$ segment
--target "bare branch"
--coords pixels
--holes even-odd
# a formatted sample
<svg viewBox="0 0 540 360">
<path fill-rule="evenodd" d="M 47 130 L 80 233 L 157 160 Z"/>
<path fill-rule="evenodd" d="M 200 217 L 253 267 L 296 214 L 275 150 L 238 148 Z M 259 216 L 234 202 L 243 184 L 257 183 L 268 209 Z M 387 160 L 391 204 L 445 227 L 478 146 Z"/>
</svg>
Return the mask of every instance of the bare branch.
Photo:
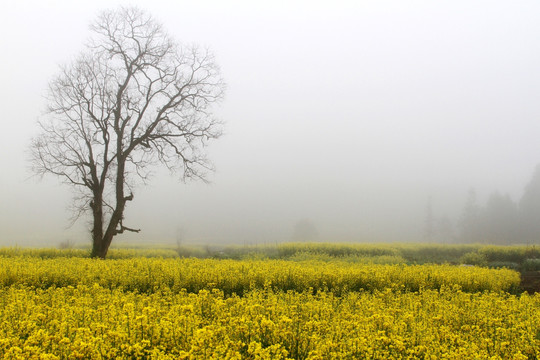
<svg viewBox="0 0 540 360">
<path fill-rule="evenodd" d="M 155 163 L 160 163 L 172 171 L 178 171 L 183 179 L 191 178 L 206 181 L 206 174 L 213 169 L 203 150 L 209 140 L 217 139 L 221 134 L 221 123 L 212 118 L 211 106 L 222 99 L 225 86 L 211 52 L 196 46 L 186 46 L 177 42 L 164 31 L 163 26 L 146 13 L 136 8 L 120 8 L 119 10 L 103 12 L 90 27 L 94 35 L 86 45 L 86 50 L 72 63 L 61 68 L 57 77 L 49 84 L 47 116 L 40 122 L 41 132 L 31 143 L 32 170 L 40 176 L 51 174 L 57 176 L 61 181 L 74 187 L 77 194 L 74 198 L 74 219 L 90 211 L 93 217 L 92 234 L 94 245 L 94 256 L 104 256 L 113 237 L 125 231 L 139 231 L 122 225 L 126 203 L 133 200 L 133 187 L 139 183 L 147 183 Z"/>
</svg>

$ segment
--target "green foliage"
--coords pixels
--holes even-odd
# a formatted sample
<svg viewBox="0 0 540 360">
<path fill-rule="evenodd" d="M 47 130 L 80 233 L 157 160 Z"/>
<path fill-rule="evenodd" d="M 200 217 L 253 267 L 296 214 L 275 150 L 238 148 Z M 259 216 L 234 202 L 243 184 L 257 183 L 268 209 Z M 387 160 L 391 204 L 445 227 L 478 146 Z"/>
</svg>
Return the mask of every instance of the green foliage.
<svg viewBox="0 0 540 360">
<path fill-rule="evenodd" d="M 489 262 L 488 265 L 488 267 L 493 268 L 505 268 L 515 270 L 520 270 L 520 266 L 518 263 L 514 262 Z"/>
<path fill-rule="evenodd" d="M 482 266 L 486 266 L 488 265 L 488 261 L 486 256 L 477 252 L 469 252 L 462 256 L 460 260 L 461 264 L 471 265 Z"/>
<path fill-rule="evenodd" d="M 479 253 L 484 255 L 489 262 L 509 262 L 522 263 L 528 255 L 526 255 L 526 251 L 531 254 L 535 253 L 533 249 L 523 246 L 499 246 L 489 245 L 483 247 L 478 250 Z M 540 253 L 536 252 L 536 255 L 540 255 Z"/>
<path fill-rule="evenodd" d="M 43 248 L 28 248 L 11 247 L 7 248 L 0 248 L 0 257 L 29 257 L 45 259 L 49 259 L 63 257 L 68 258 L 75 257 L 80 258 L 89 257 L 91 251 L 80 249 L 65 249 Z"/>
<path fill-rule="evenodd" d="M 287 259 L 297 254 L 306 252 L 316 254 L 325 254 L 332 257 L 356 256 L 369 257 L 387 255 L 399 255 L 398 250 L 389 245 L 383 244 L 354 244 L 332 243 L 285 243 L 277 246 L 277 256 L 281 259 Z"/>
<path fill-rule="evenodd" d="M 523 262 L 522 266 L 522 270 L 527 271 L 540 271 L 540 258 L 537 258 L 533 259 L 527 259 Z"/>
<path fill-rule="evenodd" d="M 425 263 L 446 263 L 457 264 L 462 263 L 461 258 L 466 254 L 477 249 L 478 245 L 447 245 L 429 244 L 423 245 L 414 244 L 410 245 L 404 245 L 399 248 L 400 254 L 410 263 L 416 263 L 420 264 Z"/>
<path fill-rule="evenodd" d="M 332 256 L 328 254 L 322 253 L 314 253 L 307 251 L 305 252 L 298 252 L 291 256 L 287 260 L 299 262 L 300 261 L 310 261 L 333 262 L 339 261 L 340 262 L 362 264 L 404 264 L 407 262 L 401 256 L 393 255 L 367 256 L 353 255 L 349 255 L 337 257 Z"/>
<path fill-rule="evenodd" d="M 151 248 L 147 249 L 111 249 L 108 253 L 107 257 L 111 259 L 127 259 L 140 257 L 149 258 L 162 258 L 166 259 L 171 258 L 177 258 L 178 256 L 177 252 L 172 249 L 156 249 Z"/>
<path fill-rule="evenodd" d="M 9 248 L 0 248 L 0 257 L 28 257 L 45 259 L 66 258 L 88 258 L 90 255 L 90 249 L 65 249 L 43 248 L 23 248 L 11 247 Z M 108 256 L 109 259 L 124 259 L 140 257 L 149 258 L 175 258 L 179 256 L 173 249 L 131 248 L 124 248 L 122 249 L 110 249 Z"/>
<path fill-rule="evenodd" d="M 476 245 L 463 244 L 459 245 L 424 244 L 378 244 L 342 243 L 285 243 L 271 246 L 231 246 L 223 248 L 207 246 L 179 246 L 175 248 L 133 247 L 116 248 L 109 250 L 108 259 L 126 259 L 139 257 L 154 258 L 200 258 L 244 260 L 261 260 L 266 259 L 300 261 L 309 260 L 315 260 L 324 262 L 337 261 L 365 264 L 467 264 L 497 267 L 504 266 L 512 268 L 521 267 L 527 259 L 540 259 L 540 248 L 532 246 L 510 246 Z M 89 249 L 64 249 L 0 248 L 0 257 L 35 257 L 43 259 L 64 258 L 87 258 L 90 253 Z"/>
</svg>

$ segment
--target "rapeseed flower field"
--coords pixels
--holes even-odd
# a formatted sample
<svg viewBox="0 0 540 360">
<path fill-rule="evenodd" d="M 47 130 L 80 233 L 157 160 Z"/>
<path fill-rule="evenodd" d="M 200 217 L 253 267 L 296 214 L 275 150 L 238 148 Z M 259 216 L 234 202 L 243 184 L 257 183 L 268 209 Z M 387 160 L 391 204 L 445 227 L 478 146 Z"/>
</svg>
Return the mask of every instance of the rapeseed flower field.
<svg viewBox="0 0 540 360">
<path fill-rule="evenodd" d="M 518 293 L 519 273 L 512 270 L 444 265 L 360 264 L 341 261 L 229 260 L 161 258 L 131 258 L 100 260 L 72 257 L 17 256 L 0 256 L 0 358 L 7 359 L 535 359 L 540 358 L 540 294 Z"/>
</svg>

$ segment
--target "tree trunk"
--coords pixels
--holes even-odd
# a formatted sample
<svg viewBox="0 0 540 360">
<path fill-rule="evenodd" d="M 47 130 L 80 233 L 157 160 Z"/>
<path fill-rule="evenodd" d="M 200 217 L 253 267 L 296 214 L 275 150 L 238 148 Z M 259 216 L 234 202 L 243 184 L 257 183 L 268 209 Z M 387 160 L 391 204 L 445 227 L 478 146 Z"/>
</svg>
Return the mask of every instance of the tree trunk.
<svg viewBox="0 0 540 360">
<path fill-rule="evenodd" d="M 103 240 L 103 203 L 101 195 L 95 193 L 93 200 L 90 205 L 92 209 L 93 217 L 92 240 L 92 247 L 91 258 L 105 258 L 107 250 L 104 251 Z"/>
<path fill-rule="evenodd" d="M 125 200 L 123 200 L 113 212 L 105 233 L 103 231 L 103 224 L 102 213 L 99 217 L 94 211 L 94 230 L 92 230 L 93 240 L 93 246 L 91 254 L 91 258 L 98 258 L 105 259 L 112 241 L 115 235 L 122 231 L 122 229 L 118 230 L 118 226 L 123 216 L 123 212 L 125 207 Z"/>
<path fill-rule="evenodd" d="M 107 250 L 104 249 L 103 243 L 103 239 L 99 239 L 95 238 L 93 240 L 93 246 L 91 254 L 92 259 L 93 258 L 99 258 L 104 259 L 106 255 L 107 251 Z"/>
<path fill-rule="evenodd" d="M 96 196 L 94 198 L 96 203 L 100 202 L 98 206 L 92 205 L 94 212 L 93 248 L 92 250 L 91 257 L 98 257 L 104 259 L 108 252 L 108 250 L 115 235 L 123 232 L 124 228 L 122 224 L 123 214 L 125 209 L 126 201 L 133 198 L 132 194 L 127 199 L 124 195 L 124 180 L 125 162 L 123 157 L 119 155 L 118 158 L 116 186 L 115 190 L 116 194 L 116 207 L 113 211 L 105 231 L 103 229 L 102 196 Z M 118 145 L 118 153 L 121 153 L 121 145 Z"/>
</svg>

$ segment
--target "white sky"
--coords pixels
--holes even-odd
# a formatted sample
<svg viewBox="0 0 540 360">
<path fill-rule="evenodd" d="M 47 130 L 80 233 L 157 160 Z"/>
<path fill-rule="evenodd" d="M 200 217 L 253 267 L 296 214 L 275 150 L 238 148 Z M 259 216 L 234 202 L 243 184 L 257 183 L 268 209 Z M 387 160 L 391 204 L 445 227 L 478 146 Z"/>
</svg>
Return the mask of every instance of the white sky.
<svg viewBox="0 0 540 360">
<path fill-rule="evenodd" d="M 122 241 L 174 241 L 180 227 L 188 240 L 203 242 L 229 241 L 255 243 L 289 240 L 295 222 L 306 217 L 316 225 L 322 240 L 421 240 L 427 198 L 431 196 L 435 216 L 459 217 L 468 188 L 476 187 L 482 201 L 491 191 L 507 192 L 517 201 L 540 158 L 540 1 L 397 1 L 63 1 L 6 1 L 0 13 L 0 46 L 2 57 L 0 93 L 1 114 L 0 151 L 0 244 L 15 245 L 39 244 L 54 246 L 67 238 L 89 243 L 85 220 L 68 229 L 70 189 L 47 177 L 42 182 L 30 178 L 26 150 L 44 108 L 43 96 L 50 78 L 81 51 L 89 34 L 88 25 L 100 10 L 134 4 L 152 13 L 180 42 L 205 44 L 213 50 L 228 85 L 227 96 L 216 112 L 226 123 L 226 134 L 208 149 L 217 170 L 210 185 L 181 183 L 165 172 L 158 172 L 148 187 L 138 189 L 126 215 L 126 225 L 143 229 L 142 233 L 117 238 Z"/>
</svg>

